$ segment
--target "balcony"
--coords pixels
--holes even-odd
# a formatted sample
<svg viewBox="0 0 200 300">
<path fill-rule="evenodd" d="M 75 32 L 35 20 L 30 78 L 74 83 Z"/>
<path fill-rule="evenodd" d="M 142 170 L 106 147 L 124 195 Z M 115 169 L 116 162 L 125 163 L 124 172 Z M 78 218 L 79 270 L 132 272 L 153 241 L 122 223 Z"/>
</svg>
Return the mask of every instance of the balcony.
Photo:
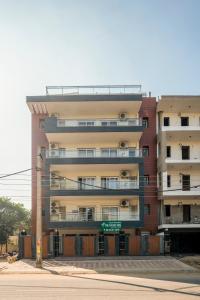
<svg viewBox="0 0 200 300">
<path fill-rule="evenodd" d="M 129 158 L 139 158 L 143 157 L 143 153 L 141 149 L 129 148 L 122 149 L 120 148 L 113 148 L 93 149 L 95 148 L 87 149 L 68 149 L 63 148 L 59 149 L 55 149 L 47 150 L 46 153 L 46 158 L 124 158 L 122 157 Z"/>
<path fill-rule="evenodd" d="M 72 213 L 60 214 L 62 213 L 55 214 L 51 214 L 50 217 L 50 221 L 53 222 L 89 222 L 108 221 L 139 221 L 139 213 L 137 214 L 132 214 L 129 212 L 120 212 L 116 215 L 117 214 L 107 214 L 105 215 L 101 213 L 98 213 L 94 212 L 94 213 L 90 215 L 77 212 L 78 213 Z"/>
<path fill-rule="evenodd" d="M 165 163 L 169 165 L 169 166 L 171 165 L 175 166 L 176 164 L 178 167 L 183 166 L 193 165 L 200 164 L 200 157 L 196 156 L 193 156 L 188 159 L 183 159 L 180 157 L 175 158 L 171 157 L 172 158 L 167 158 L 165 159 Z"/>
<path fill-rule="evenodd" d="M 88 182 L 76 182 L 75 180 L 69 181 L 71 180 L 52 180 L 51 186 L 51 190 L 82 190 L 80 191 L 87 190 L 124 190 L 129 189 L 127 190 L 135 189 L 139 189 L 139 185 L 137 181 L 130 180 L 118 181 L 120 180 L 114 181 L 108 181 L 104 184 L 100 181 L 96 181 L 96 180 Z"/>
<path fill-rule="evenodd" d="M 102 181 L 95 180 L 92 182 L 77 182 L 73 180 L 57 180 L 53 179 L 50 186 L 50 196 L 86 196 L 120 196 L 139 195 L 139 185 L 137 181 L 117 181 L 102 183 Z"/>
<path fill-rule="evenodd" d="M 200 228 L 200 215 L 196 215 L 192 216 L 190 221 L 183 221 L 183 216 L 180 214 L 175 217 L 164 217 L 161 223 L 163 223 L 158 226 L 158 229 L 163 229 L 167 228 L 171 229 L 176 228 Z"/>
<path fill-rule="evenodd" d="M 189 188 L 185 189 L 180 185 L 179 187 L 177 184 L 177 186 L 173 188 L 174 187 L 169 188 L 165 188 L 163 192 L 162 190 L 162 196 L 167 197 L 175 197 L 173 196 L 182 197 L 189 197 L 200 196 L 200 186 L 198 185 L 194 185 Z"/>
<path fill-rule="evenodd" d="M 94 174 L 98 171 L 99 172 L 104 172 L 109 170 L 112 172 L 116 171 L 118 174 L 122 170 L 129 170 L 136 173 L 138 172 L 139 166 L 143 161 L 142 150 L 137 149 L 133 148 L 122 149 L 114 148 L 110 149 L 108 148 L 100 149 L 96 149 L 93 148 L 89 149 L 56 149 L 50 150 L 46 152 L 47 163 L 50 167 L 51 171 L 55 171 L 64 172 L 68 173 L 68 178 L 71 172 L 90 172 Z"/>
<path fill-rule="evenodd" d="M 200 125 L 198 124 L 194 125 L 190 125 L 186 126 L 176 125 L 166 126 L 162 126 L 162 129 L 160 130 L 164 131 L 168 132 L 168 131 L 172 133 L 175 132 L 181 132 L 185 131 L 183 132 L 196 131 L 200 131 Z"/>
<path fill-rule="evenodd" d="M 57 143 L 61 144 L 65 143 L 70 144 L 82 143 L 86 144 L 97 143 L 106 143 L 111 140 L 115 143 L 119 143 L 120 140 L 124 140 L 128 142 L 138 142 L 141 136 L 144 129 L 141 119 L 135 118 L 130 118 L 122 120 L 118 119 L 80 119 L 76 120 L 64 119 L 58 119 L 55 117 L 50 117 L 45 119 L 44 126 L 44 130 L 49 141 L 49 143 Z M 88 110 L 92 112 L 93 108 L 89 107 Z M 107 111 L 107 108 L 105 107 L 104 111 Z M 86 116 L 89 113 L 85 112 Z"/>
</svg>

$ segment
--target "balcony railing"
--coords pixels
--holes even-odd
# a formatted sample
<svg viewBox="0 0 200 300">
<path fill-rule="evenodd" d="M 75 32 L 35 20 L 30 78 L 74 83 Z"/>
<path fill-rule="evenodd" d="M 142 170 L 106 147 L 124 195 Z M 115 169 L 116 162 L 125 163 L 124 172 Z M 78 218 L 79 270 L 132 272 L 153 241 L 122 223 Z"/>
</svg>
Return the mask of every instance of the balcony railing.
<svg viewBox="0 0 200 300">
<path fill-rule="evenodd" d="M 96 127 L 94 126 L 103 127 L 108 127 L 127 126 L 143 126 L 142 119 L 136 118 L 131 118 L 129 119 L 122 120 L 118 119 L 105 119 L 83 120 L 72 120 L 58 119 L 57 122 L 57 127 Z"/>
<path fill-rule="evenodd" d="M 112 181 L 104 183 L 100 181 L 88 182 L 80 182 L 80 183 L 72 181 L 66 180 L 57 180 L 53 179 L 50 186 L 52 190 L 107 190 L 105 189 L 114 190 L 118 190 L 135 189 L 139 189 L 139 185 L 138 185 L 137 181 L 124 181 Z"/>
<path fill-rule="evenodd" d="M 194 124 L 196 125 L 192 125 L 184 126 L 178 125 L 162 126 L 161 129 L 163 131 L 199 131 L 200 129 L 200 125 L 198 124 Z"/>
<path fill-rule="evenodd" d="M 46 153 L 46 157 L 49 158 L 93 158 L 97 157 L 108 158 L 113 158 L 120 157 L 118 158 L 127 157 L 142 157 L 143 155 L 142 149 L 127 148 L 123 149 L 119 148 L 107 149 L 67 149 L 61 148 L 63 149 L 55 149 L 47 150 Z"/>
<path fill-rule="evenodd" d="M 51 214 L 50 217 L 50 221 L 53 222 L 59 221 L 62 222 L 85 222 L 104 221 L 135 221 L 139 220 L 139 214 L 132 214 L 129 212 L 125 213 L 111 214 L 107 214 L 95 213 L 95 212 L 91 215 L 81 213 L 81 215 L 78 211 L 77 213 L 70 213 L 62 214 L 64 213 Z"/>
<path fill-rule="evenodd" d="M 192 156 L 186 159 L 181 157 L 176 157 L 166 158 L 165 161 L 167 163 L 179 164 L 182 163 L 180 164 L 187 163 L 200 163 L 200 156 Z"/>
<path fill-rule="evenodd" d="M 195 216 L 191 217 L 191 220 L 189 221 L 184 221 L 182 220 L 182 216 L 180 215 L 181 216 L 173 217 L 167 217 L 163 218 L 162 223 L 163 224 L 200 224 L 200 216 Z"/>
</svg>

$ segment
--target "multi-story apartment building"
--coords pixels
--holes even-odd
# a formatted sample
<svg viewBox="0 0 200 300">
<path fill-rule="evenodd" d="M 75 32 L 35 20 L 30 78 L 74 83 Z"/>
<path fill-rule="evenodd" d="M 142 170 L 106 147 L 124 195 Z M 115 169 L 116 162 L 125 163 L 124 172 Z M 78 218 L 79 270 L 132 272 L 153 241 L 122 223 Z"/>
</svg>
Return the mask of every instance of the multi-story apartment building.
<svg viewBox="0 0 200 300">
<path fill-rule="evenodd" d="M 137 236 L 141 236 L 143 242 L 136 252 L 142 254 L 148 253 L 147 236 L 156 234 L 158 223 L 156 167 L 156 99 L 151 97 L 144 97 L 141 92 L 137 90 L 138 86 L 97 86 L 87 87 L 48 87 L 46 96 L 27 96 L 27 103 L 32 115 L 32 219 L 32 232 L 35 236 L 36 220 L 37 173 L 36 166 L 36 157 L 40 148 L 43 157 L 42 168 L 42 180 L 43 232 L 50 235 L 49 243 L 50 251 L 55 255 L 116 255 L 133 254 L 132 243 L 134 248 L 137 243 Z"/>
<path fill-rule="evenodd" d="M 159 230 L 164 232 L 165 236 L 166 242 L 170 244 L 170 251 L 179 253 L 182 252 L 200 252 L 199 240 L 200 236 L 200 96 L 162 96 L 157 106 L 158 116 L 158 167 L 160 211 L 160 221 Z"/>
</svg>

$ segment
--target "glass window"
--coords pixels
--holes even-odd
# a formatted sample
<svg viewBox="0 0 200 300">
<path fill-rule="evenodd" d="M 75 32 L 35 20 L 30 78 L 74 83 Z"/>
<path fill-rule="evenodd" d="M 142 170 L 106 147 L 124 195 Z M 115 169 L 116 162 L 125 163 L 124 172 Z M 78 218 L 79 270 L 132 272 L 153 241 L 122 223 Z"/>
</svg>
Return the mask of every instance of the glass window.
<svg viewBox="0 0 200 300">
<path fill-rule="evenodd" d="M 189 126 L 189 117 L 181 117 L 181 126 Z"/>
<path fill-rule="evenodd" d="M 171 215 L 171 206 L 169 205 L 165 205 L 165 215 L 166 217 L 170 217 Z"/>
<path fill-rule="evenodd" d="M 119 184 L 118 183 L 118 177 L 102 177 L 101 180 L 101 187 L 105 188 L 106 189 L 117 189 Z"/>
<path fill-rule="evenodd" d="M 167 187 L 171 187 L 171 175 L 167 175 Z"/>
<path fill-rule="evenodd" d="M 104 148 L 106 149 L 101 149 L 101 156 L 104 157 L 117 157 L 117 149 L 112 149 L 106 148 L 108 149 Z"/>
<path fill-rule="evenodd" d="M 144 186 L 147 185 L 149 185 L 149 175 L 144 175 Z"/>
<path fill-rule="evenodd" d="M 150 127 L 149 126 L 149 118 L 147 117 L 143 117 L 142 121 L 143 119 L 143 126 L 146 128 Z"/>
<path fill-rule="evenodd" d="M 114 220 L 118 220 L 118 207 L 103 207 L 102 210 L 102 220 L 105 221 Z"/>
<path fill-rule="evenodd" d="M 84 121 L 79 121 L 78 124 L 80 126 L 86 126 L 86 122 Z"/>
<path fill-rule="evenodd" d="M 66 153 L 66 149 L 64 148 L 59 148 L 59 156 L 61 157 L 65 157 Z"/>
<path fill-rule="evenodd" d="M 110 121 L 110 126 L 117 126 L 117 121 Z"/>
<path fill-rule="evenodd" d="M 96 178 L 94 177 L 79 177 L 78 179 L 79 185 L 79 189 L 84 190 L 93 189 L 97 188 L 95 186 L 95 182 Z"/>
<path fill-rule="evenodd" d="M 144 214 L 146 215 L 150 215 L 150 204 L 145 204 L 144 207 Z"/>
<path fill-rule="evenodd" d="M 166 146 L 166 157 L 170 158 L 171 156 L 171 146 Z"/>
<path fill-rule="evenodd" d="M 182 178 L 182 190 L 185 191 L 189 191 L 190 189 L 190 175 L 184 175 L 183 173 Z"/>
<path fill-rule="evenodd" d="M 94 121 L 79 121 L 78 124 L 80 126 L 94 126 Z"/>
<path fill-rule="evenodd" d="M 117 157 L 117 149 L 110 149 L 110 157 Z"/>
<path fill-rule="evenodd" d="M 149 146 L 143 146 L 143 155 L 144 157 L 148 157 L 149 155 Z"/>
<path fill-rule="evenodd" d="M 87 122 L 87 126 L 94 126 L 94 122 L 92 121 L 87 121 L 86 124 Z"/>
<path fill-rule="evenodd" d="M 136 157 L 137 152 L 136 149 L 137 148 L 129 148 L 128 152 L 129 150 L 129 157 Z"/>
<path fill-rule="evenodd" d="M 164 117 L 163 121 L 163 125 L 166 126 L 170 126 L 170 118 L 168 117 Z"/>
<path fill-rule="evenodd" d="M 95 149 L 78 149 L 78 156 L 81 157 L 94 157 L 95 155 Z"/>
<path fill-rule="evenodd" d="M 95 210 L 94 207 L 80 207 L 79 210 L 79 220 L 82 221 L 94 221 L 94 214 Z"/>
<path fill-rule="evenodd" d="M 182 159 L 185 160 L 190 159 L 190 146 L 182 146 Z"/>
</svg>

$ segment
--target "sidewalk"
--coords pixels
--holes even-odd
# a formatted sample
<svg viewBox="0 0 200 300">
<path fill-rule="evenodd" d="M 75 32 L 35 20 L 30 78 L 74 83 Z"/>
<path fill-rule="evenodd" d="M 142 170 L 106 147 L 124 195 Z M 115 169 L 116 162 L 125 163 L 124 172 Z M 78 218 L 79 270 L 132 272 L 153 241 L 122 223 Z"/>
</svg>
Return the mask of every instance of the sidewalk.
<svg viewBox="0 0 200 300">
<path fill-rule="evenodd" d="M 24 259 L 11 264 L 9 264 L 6 262 L 0 262 L 0 275 L 3 274 L 52 274 L 65 275 L 86 274 L 109 273 L 115 274 L 124 273 L 142 273 L 165 272 L 198 272 L 198 270 L 191 266 L 187 265 L 180 261 L 174 258 L 170 257 L 162 257 L 127 257 L 122 259 L 118 257 L 118 259 L 114 258 L 108 257 L 104 259 L 91 259 L 86 257 L 82 258 L 53 259 L 45 260 L 43 262 L 43 268 L 39 269 L 35 268 L 35 261 L 30 259 Z"/>
</svg>

